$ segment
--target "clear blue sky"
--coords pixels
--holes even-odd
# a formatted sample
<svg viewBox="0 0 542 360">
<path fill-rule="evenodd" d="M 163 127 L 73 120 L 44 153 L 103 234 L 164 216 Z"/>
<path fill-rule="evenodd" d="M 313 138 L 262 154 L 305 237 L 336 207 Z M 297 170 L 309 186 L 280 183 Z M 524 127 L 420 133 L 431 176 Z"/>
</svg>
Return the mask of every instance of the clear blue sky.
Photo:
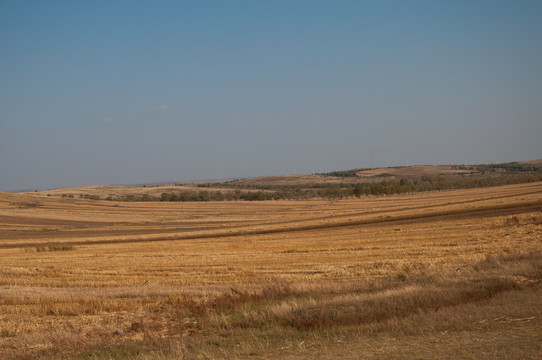
<svg viewBox="0 0 542 360">
<path fill-rule="evenodd" d="M 293 1 L 38 1 L 0 0 L 0 190 L 39 189 L 96 184 L 115 184 L 208 179 L 325 171 L 358 167 L 501 162 L 542 158 L 542 1 L 455 0 L 445 1 Z"/>
</svg>

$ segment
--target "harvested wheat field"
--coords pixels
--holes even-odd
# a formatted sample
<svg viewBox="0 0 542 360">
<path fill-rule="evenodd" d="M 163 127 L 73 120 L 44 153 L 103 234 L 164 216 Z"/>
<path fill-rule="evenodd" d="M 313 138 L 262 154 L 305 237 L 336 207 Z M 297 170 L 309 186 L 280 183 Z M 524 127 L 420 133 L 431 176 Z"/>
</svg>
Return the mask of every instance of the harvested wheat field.
<svg viewBox="0 0 542 360">
<path fill-rule="evenodd" d="M 542 182 L 498 187 L 331 201 L 319 200 L 243 202 L 124 202 L 63 198 L 41 194 L 0 193 L 0 359 L 196 359 L 359 359 L 422 359 L 539 358 L 542 351 Z"/>
</svg>

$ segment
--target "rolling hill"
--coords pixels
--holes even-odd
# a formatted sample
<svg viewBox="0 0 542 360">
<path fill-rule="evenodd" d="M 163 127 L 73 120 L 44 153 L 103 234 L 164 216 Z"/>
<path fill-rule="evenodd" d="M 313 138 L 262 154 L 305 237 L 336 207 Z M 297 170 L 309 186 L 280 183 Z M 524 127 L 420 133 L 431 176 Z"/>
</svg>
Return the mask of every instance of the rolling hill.
<svg viewBox="0 0 542 360">
<path fill-rule="evenodd" d="M 314 198 L 340 198 L 365 195 L 381 195 L 464 188 L 472 188 L 538 181 L 542 180 L 542 160 L 497 164 L 463 165 L 426 165 L 344 170 L 318 174 L 302 174 L 282 175 L 210 182 L 194 182 L 178 184 L 127 186 L 108 186 L 98 185 L 40 191 L 33 194 L 44 196 L 52 196 L 128 201 L 194 201 L 307 199 Z"/>
</svg>

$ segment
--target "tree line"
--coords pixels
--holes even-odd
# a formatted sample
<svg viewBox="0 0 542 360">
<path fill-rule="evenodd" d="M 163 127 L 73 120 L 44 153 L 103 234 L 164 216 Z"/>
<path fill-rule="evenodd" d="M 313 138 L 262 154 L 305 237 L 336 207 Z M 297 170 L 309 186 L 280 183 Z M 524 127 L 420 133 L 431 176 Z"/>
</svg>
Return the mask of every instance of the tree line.
<svg viewBox="0 0 542 360">
<path fill-rule="evenodd" d="M 458 189 L 479 188 L 485 187 L 542 181 L 542 172 L 535 173 L 522 173 L 486 176 L 455 176 L 431 177 L 425 176 L 420 180 L 398 179 L 390 179 L 377 182 L 341 183 L 308 184 L 304 185 L 268 185 L 264 186 L 250 185 L 230 185 L 228 190 L 221 191 L 219 186 L 214 185 L 207 190 L 183 190 L 172 192 L 164 192 L 159 197 L 146 194 L 110 195 L 104 200 L 125 201 L 175 201 L 184 202 L 215 201 L 259 201 L 282 200 L 305 200 L 318 198 L 330 200 L 367 196 L 382 196 L 398 194 Z M 83 195 L 82 198 L 93 199 L 99 199 L 99 197 Z"/>
</svg>

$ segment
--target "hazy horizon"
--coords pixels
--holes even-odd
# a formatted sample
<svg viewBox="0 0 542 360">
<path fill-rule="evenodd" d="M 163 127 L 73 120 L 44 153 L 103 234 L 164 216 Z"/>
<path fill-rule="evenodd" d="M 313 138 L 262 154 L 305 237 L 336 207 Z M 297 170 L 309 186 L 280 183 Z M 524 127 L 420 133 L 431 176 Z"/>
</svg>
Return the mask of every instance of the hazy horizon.
<svg viewBox="0 0 542 360">
<path fill-rule="evenodd" d="M 287 175 L 314 175 L 323 174 L 335 171 L 351 170 L 355 168 L 343 169 L 329 169 L 308 173 L 271 174 L 246 176 L 240 177 L 218 178 L 185 179 L 174 179 L 159 181 L 152 181 L 137 183 L 126 183 L 90 184 L 61 187 L 35 188 L 21 188 L 0 190 L 0 191 L 13 192 L 27 192 L 51 190 L 90 186 L 131 186 L 138 187 L 146 185 L 149 186 L 158 186 L 176 184 L 186 184 L 208 182 L 218 182 L 225 181 L 246 179 L 264 177 L 269 177 Z M 434 166 L 475 165 L 485 165 L 481 163 L 477 164 L 472 163 L 470 164 L 463 163 L 461 164 L 441 164 L 437 165 L 431 164 L 392 165 L 380 167 L 382 168 L 395 168 L 399 167 Z M 525 161 L 536 160 L 541 160 L 539 159 L 531 159 Z M 371 170 L 371 167 L 366 168 Z"/>
<path fill-rule="evenodd" d="M 0 13 L 0 191 L 59 188 L 88 185 L 135 184 L 321 172 L 366 167 L 420 165 L 496 163 L 542 159 L 542 1 L 425 1 L 264 1 L 146 2 L 1 1 Z"/>
</svg>

